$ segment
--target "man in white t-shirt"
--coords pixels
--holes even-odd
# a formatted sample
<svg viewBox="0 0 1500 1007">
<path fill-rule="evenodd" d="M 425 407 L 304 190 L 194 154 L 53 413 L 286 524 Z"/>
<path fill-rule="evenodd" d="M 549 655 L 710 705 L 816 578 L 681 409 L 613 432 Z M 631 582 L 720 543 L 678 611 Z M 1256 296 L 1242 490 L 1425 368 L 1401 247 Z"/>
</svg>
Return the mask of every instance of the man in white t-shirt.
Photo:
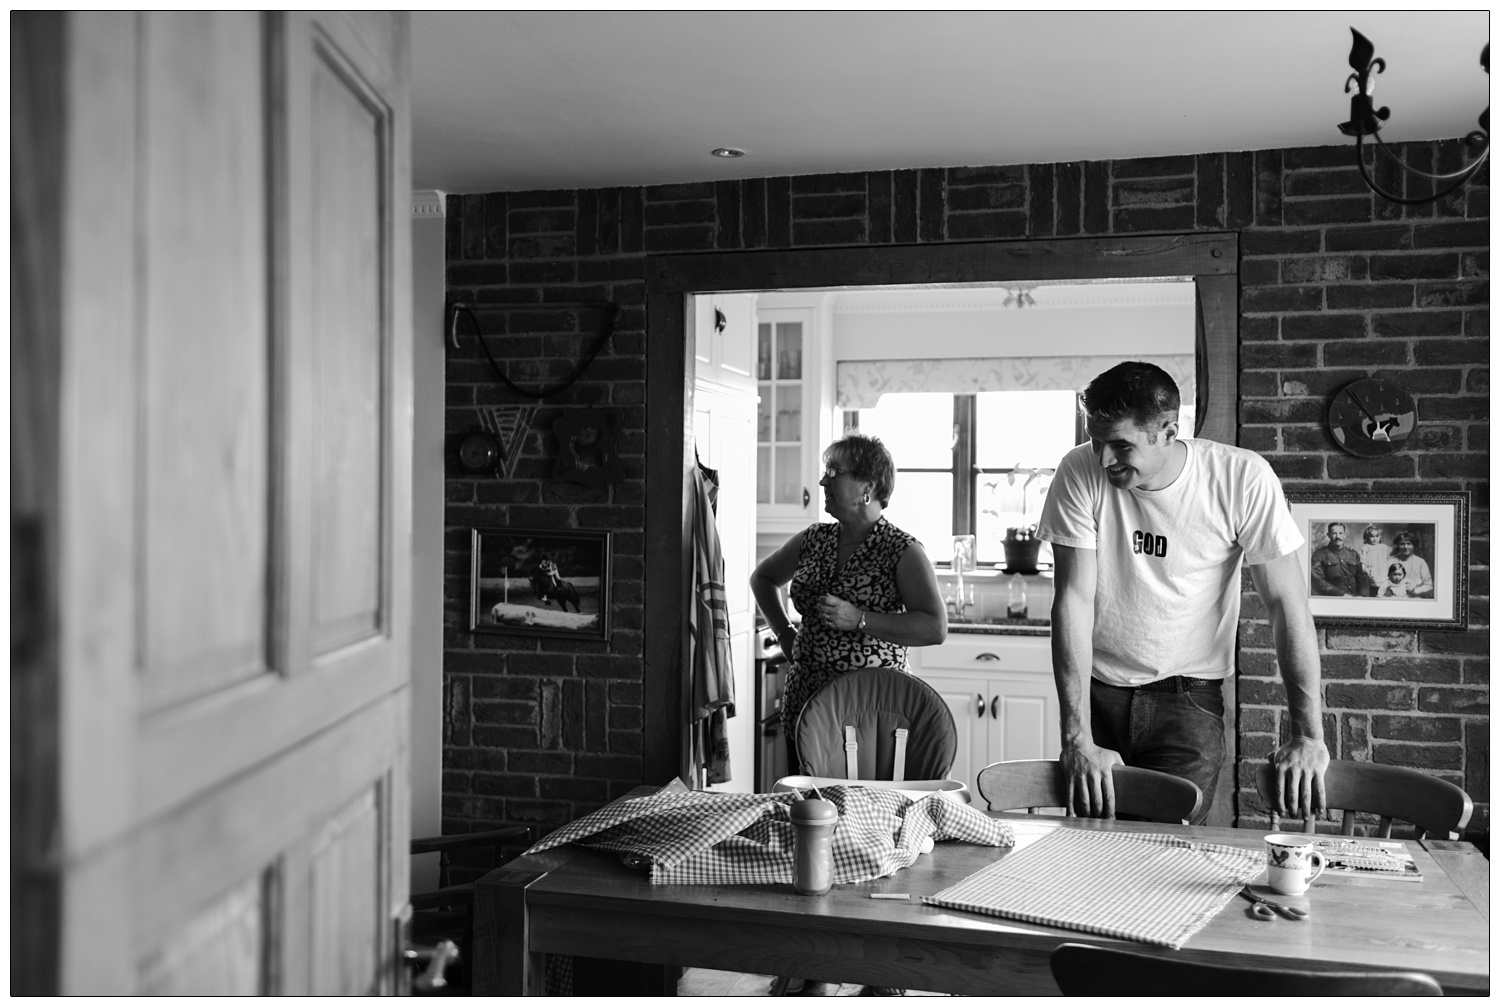
<svg viewBox="0 0 1500 1007">
<path fill-rule="evenodd" d="M 1051 636 L 1062 728 L 1062 762 L 1069 776 L 1069 813 L 1110 817 L 1114 810 L 1110 767 L 1120 763 L 1155 769 L 1194 780 L 1205 793 L 1197 822 L 1209 813 L 1224 755 L 1222 681 L 1234 673 L 1242 561 L 1267 609 L 1290 709 L 1288 739 L 1269 756 L 1278 773 L 1278 813 L 1302 815 L 1324 807 L 1323 777 L 1329 758 L 1322 732 L 1319 653 L 1308 601 L 1308 584 L 1295 553 L 1304 541 L 1288 511 L 1279 481 L 1267 462 L 1254 452 L 1205 440 L 1178 438 L 1179 391 L 1170 376 L 1150 363 L 1124 362 L 1096 377 L 1083 395 L 1089 441 L 1063 457 L 1049 491 L 1036 534 L 1054 546 L 1055 565 Z"/>
</svg>

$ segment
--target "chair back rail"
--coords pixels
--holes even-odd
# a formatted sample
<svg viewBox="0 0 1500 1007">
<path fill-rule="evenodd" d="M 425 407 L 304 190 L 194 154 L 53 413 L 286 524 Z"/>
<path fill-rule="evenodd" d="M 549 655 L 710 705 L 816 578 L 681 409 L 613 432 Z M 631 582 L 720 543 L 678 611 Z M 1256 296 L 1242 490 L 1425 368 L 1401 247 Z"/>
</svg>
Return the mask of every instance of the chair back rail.
<svg viewBox="0 0 1500 1007">
<path fill-rule="evenodd" d="M 799 715 L 794 731 L 801 765 L 793 774 L 873 781 L 944 779 L 958 754 L 958 733 L 951 711 L 936 689 L 918 677 L 902 670 L 876 667 L 840 675 L 817 691 L 806 703 Z"/>
<path fill-rule="evenodd" d="M 1061 763 L 1056 760 L 1013 760 L 993 763 L 979 772 L 976 786 L 992 811 L 1027 809 L 1031 814 L 1041 807 L 1067 807 L 1067 781 Z M 1115 765 L 1112 773 L 1116 814 L 1152 821 L 1181 824 L 1192 818 L 1200 809 L 1203 793 L 1192 781 L 1152 770 Z"/>
<path fill-rule="evenodd" d="M 1408 822 L 1418 829 L 1418 838 L 1429 835 L 1444 839 L 1457 839 L 1472 815 L 1473 803 L 1465 791 L 1451 782 L 1409 768 L 1333 759 L 1325 775 L 1325 803 L 1329 809 L 1342 811 L 1341 834 L 1353 836 L 1354 812 L 1380 815 L 1377 836 L 1389 839 L 1393 820 Z M 1273 829 L 1281 828 L 1280 817 L 1275 810 L 1275 778 L 1272 766 L 1268 762 L 1257 768 L 1256 787 L 1270 814 Z M 1316 819 L 1311 816 L 1303 820 L 1303 832 L 1316 832 Z"/>
<path fill-rule="evenodd" d="M 1206 964 L 1077 943 L 1063 943 L 1052 952 L 1049 962 L 1054 979 L 1065 996 L 1124 996 L 1443 996 L 1441 987 L 1432 976 L 1412 971 L 1360 972 L 1321 972 L 1263 967 L 1241 968 Z"/>
</svg>

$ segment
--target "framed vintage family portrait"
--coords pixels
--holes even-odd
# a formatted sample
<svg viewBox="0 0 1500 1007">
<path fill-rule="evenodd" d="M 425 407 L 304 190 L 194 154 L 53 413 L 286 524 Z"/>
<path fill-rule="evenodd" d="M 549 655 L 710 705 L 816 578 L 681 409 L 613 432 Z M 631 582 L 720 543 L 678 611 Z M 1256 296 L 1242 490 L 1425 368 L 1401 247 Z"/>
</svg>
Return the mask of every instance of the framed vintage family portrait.
<svg viewBox="0 0 1500 1007">
<path fill-rule="evenodd" d="M 1363 625 L 1459 629 L 1467 627 L 1468 493 L 1327 493 L 1287 493 L 1291 513 L 1306 541 L 1298 554 L 1308 583 L 1312 614 L 1319 625 Z"/>
<path fill-rule="evenodd" d="M 609 633 L 611 569 L 611 533 L 607 531 L 584 531 L 511 528 L 472 528 L 469 631 L 605 640 Z"/>
</svg>

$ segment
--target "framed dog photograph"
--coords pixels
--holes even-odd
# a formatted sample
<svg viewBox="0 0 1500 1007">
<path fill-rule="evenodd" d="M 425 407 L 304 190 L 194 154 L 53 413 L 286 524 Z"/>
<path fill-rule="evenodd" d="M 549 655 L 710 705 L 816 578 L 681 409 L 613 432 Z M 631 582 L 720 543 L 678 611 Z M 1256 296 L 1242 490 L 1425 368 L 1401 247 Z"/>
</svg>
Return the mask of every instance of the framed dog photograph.
<svg viewBox="0 0 1500 1007">
<path fill-rule="evenodd" d="M 1287 493 L 1291 513 L 1306 541 L 1299 552 L 1315 622 L 1321 625 L 1359 625 L 1461 629 L 1467 627 L 1468 537 L 1468 493 L 1348 493 Z"/>
<path fill-rule="evenodd" d="M 604 640 L 609 638 L 612 532 L 510 528 L 472 528 L 469 631 Z"/>
</svg>

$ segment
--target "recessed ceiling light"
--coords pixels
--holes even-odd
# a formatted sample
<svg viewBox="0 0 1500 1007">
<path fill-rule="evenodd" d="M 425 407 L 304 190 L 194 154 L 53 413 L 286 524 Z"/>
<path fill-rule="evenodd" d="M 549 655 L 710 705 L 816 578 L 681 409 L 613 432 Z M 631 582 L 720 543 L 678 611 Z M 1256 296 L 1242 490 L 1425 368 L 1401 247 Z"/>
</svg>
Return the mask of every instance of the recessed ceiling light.
<svg viewBox="0 0 1500 1007">
<path fill-rule="evenodd" d="M 741 149 L 725 147 L 712 149 L 711 155 L 716 157 L 725 158 L 736 158 L 745 156 L 746 152 Z"/>
</svg>

